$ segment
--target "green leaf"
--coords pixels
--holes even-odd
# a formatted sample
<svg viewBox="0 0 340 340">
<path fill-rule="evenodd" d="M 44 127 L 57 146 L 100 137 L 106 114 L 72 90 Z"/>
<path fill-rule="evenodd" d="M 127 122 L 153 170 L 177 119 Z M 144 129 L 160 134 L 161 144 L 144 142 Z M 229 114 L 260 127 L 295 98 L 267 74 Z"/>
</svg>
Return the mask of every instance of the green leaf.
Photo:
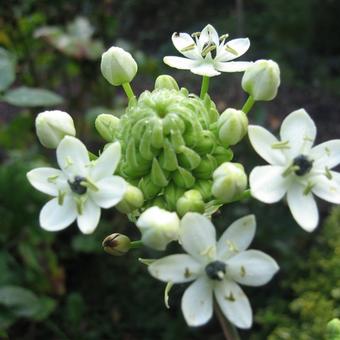
<svg viewBox="0 0 340 340">
<path fill-rule="evenodd" d="M 9 91 L 3 96 L 3 100 L 10 104 L 17 106 L 27 107 L 44 106 L 52 106 L 60 104 L 63 102 L 63 98 L 60 96 L 50 91 L 44 89 L 36 88 L 20 87 Z"/>
<path fill-rule="evenodd" d="M 13 82 L 15 79 L 15 59 L 9 52 L 2 48 L 0 48 L 0 91 L 6 90 Z"/>
</svg>

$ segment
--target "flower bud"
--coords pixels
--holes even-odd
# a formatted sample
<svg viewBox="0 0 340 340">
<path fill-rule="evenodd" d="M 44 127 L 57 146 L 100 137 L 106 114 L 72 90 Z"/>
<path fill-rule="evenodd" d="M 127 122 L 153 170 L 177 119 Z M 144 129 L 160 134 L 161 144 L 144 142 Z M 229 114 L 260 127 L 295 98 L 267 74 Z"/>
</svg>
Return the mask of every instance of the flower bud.
<svg viewBox="0 0 340 340">
<path fill-rule="evenodd" d="M 95 121 L 95 125 L 96 129 L 103 139 L 108 142 L 113 142 L 115 139 L 116 134 L 118 130 L 119 126 L 120 119 L 116 117 L 111 114 L 101 114 L 99 115 L 98 115 Z"/>
<path fill-rule="evenodd" d="M 174 210 L 176 209 L 176 205 L 179 198 L 184 194 L 185 191 L 186 190 L 180 187 L 179 187 L 173 183 L 171 183 L 165 188 L 164 193 L 164 197 L 169 209 Z"/>
<path fill-rule="evenodd" d="M 185 192 L 183 196 L 179 198 L 176 205 L 176 209 L 178 213 L 180 216 L 184 216 L 187 212 L 194 212 L 203 213 L 205 208 L 204 202 L 202 196 L 199 191 L 195 190 L 190 190 Z"/>
<path fill-rule="evenodd" d="M 241 164 L 237 163 L 226 162 L 221 165 L 214 171 L 213 176 L 212 194 L 218 199 L 225 203 L 230 202 L 237 198 L 237 197 L 243 193 L 247 186 L 247 177 L 244 170 L 243 166 Z"/>
<path fill-rule="evenodd" d="M 271 60 L 258 60 L 250 66 L 245 72 L 242 79 L 242 87 L 248 94 L 252 96 L 255 101 L 269 101 L 273 99 L 277 95 L 277 91 L 280 84 L 280 71 L 279 67 L 277 63 Z"/>
<path fill-rule="evenodd" d="M 62 111 L 56 110 L 51 111 L 46 111 L 39 113 L 35 120 L 36 132 L 39 140 L 41 144 L 47 148 L 56 148 L 61 140 L 67 135 L 71 136 L 75 136 L 76 133 L 73 120 L 71 116 L 67 113 Z"/>
<path fill-rule="evenodd" d="M 129 251 L 131 242 L 129 237 L 125 235 L 117 233 L 115 233 L 108 236 L 103 240 L 102 245 L 105 251 L 111 255 L 116 256 L 120 256 L 124 255 Z"/>
<path fill-rule="evenodd" d="M 248 119 L 246 115 L 243 111 L 230 108 L 227 108 L 221 115 L 218 120 L 218 135 L 220 140 L 223 145 L 227 147 L 231 145 L 234 145 L 241 141 L 244 136 L 246 135 L 248 126 Z"/>
<path fill-rule="evenodd" d="M 108 50 L 102 54 L 101 65 L 101 70 L 102 74 L 107 81 L 114 86 L 118 86 L 127 83 L 131 82 L 135 76 L 137 72 L 138 67 L 136 62 L 133 58 L 129 52 L 127 52 L 121 48 L 113 46 Z"/>
<path fill-rule="evenodd" d="M 179 225 L 180 221 L 176 213 L 167 211 L 155 206 L 144 211 L 137 220 L 136 224 L 142 234 L 141 240 L 145 245 L 157 250 L 164 250 L 169 242 L 173 241 L 178 239 L 179 233 Z"/>
<path fill-rule="evenodd" d="M 162 75 L 158 76 L 155 82 L 155 89 L 160 89 L 177 90 L 178 92 L 179 88 L 178 85 L 175 79 L 172 77 L 168 75 Z"/>
<path fill-rule="evenodd" d="M 211 187 L 212 189 L 212 181 L 210 180 L 197 180 L 195 184 L 194 189 L 199 191 L 204 201 L 208 201 L 211 200 L 212 196 Z"/>
<path fill-rule="evenodd" d="M 121 212 L 127 214 L 143 206 L 144 201 L 144 197 L 142 192 L 139 188 L 132 185 L 128 184 L 127 189 L 123 198 L 116 206 L 117 209 Z"/>
<path fill-rule="evenodd" d="M 339 340 L 340 338 L 340 320 L 337 318 L 336 318 L 328 322 L 326 332 L 326 340 Z"/>
</svg>

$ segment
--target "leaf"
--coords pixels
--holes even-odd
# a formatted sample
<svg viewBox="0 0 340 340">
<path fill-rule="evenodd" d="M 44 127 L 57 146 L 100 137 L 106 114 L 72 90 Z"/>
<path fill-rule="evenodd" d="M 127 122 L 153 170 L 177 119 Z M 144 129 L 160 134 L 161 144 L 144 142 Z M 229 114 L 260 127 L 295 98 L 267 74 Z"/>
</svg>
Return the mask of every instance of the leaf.
<svg viewBox="0 0 340 340">
<path fill-rule="evenodd" d="M 63 98 L 60 96 L 48 90 L 37 88 L 20 87 L 13 90 L 7 91 L 3 97 L 3 100 L 10 104 L 17 106 L 25 107 L 46 106 L 52 106 L 60 104 L 63 102 Z"/>
<path fill-rule="evenodd" d="M 9 52 L 4 49 L 0 47 L 0 91 L 6 90 L 13 82 L 15 79 L 15 59 Z"/>
</svg>

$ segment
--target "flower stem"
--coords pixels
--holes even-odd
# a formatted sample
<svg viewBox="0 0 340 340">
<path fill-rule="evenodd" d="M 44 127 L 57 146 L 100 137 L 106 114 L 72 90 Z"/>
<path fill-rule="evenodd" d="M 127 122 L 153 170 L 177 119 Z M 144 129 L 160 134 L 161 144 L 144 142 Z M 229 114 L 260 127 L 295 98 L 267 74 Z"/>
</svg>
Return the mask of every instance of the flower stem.
<svg viewBox="0 0 340 340">
<path fill-rule="evenodd" d="M 207 76 L 203 76 L 202 81 L 201 87 L 200 98 L 203 99 L 205 95 L 208 91 L 209 86 L 209 82 L 210 78 Z"/>
<path fill-rule="evenodd" d="M 216 302 L 215 304 L 214 302 L 214 309 L 217 316 L 219 322 L 221 326 L 224 336 L 226 340 L 241 340 L 237 330 L 224 316 L 219 307 Z"/>
<path fill-rule="evenodd" d="M 143 242 L 140 240 L 136 240 L 138 241 L 132 241 L 130 244 L 130 249 L 134 249 L 139 248 L 143 246 Z"/>
<path fill-rule="evenodd" d="M 249 96 L 247 100 L 243 106 L 242 109 L 243 112 L 247 114 L 251 109 L 255 103 L 255 102 L 252 96 Z"/>
<path fill-rule="evenodd" d="M 135 96 L 133 91 L 130 85 L 130 83 L 123 83 L 122 86 L 129 100 Z"/>
</svg>

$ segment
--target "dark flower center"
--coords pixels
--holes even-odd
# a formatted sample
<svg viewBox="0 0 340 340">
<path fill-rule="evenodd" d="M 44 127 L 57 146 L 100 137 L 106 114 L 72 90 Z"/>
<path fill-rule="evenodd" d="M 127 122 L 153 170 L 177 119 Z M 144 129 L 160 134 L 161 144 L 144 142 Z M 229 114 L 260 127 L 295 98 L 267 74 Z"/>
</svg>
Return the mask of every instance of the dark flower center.
<svg viewBox="0 0 340 340">
<path fill-rule="evenodd" d="M 80 183 L 84 182 L 86 180 L 84 177 L 80 176 L 75 176 L 74 180 L 73 182 L 69 181 L 68 182 L 69 185 L 72 191 L 77 194 L 82 195 L 86 193 L 87 189 L 88 188 Z"/>
<path fill-rule="evenodd" d="M 308 173 L 309 173 L 312 168 L 314 162 L 304 155 L 300 155 L 296 157 L 295 157 L 293 161 L 293 165 L 297 167 L 296 171 L 295 169 L 295 174 L 298 176 L 302 176 L 307 174 Z"/>
<path fill-rule="evenodd" d="M 221 281 L 223 279 L 224 275 L 226 272 L 226 265 L 224 262 L 220 261 L 214 261 L 205 266 L 205 270 L 208 277 L 213 280 L 217 280 Z"/>
</svg>

